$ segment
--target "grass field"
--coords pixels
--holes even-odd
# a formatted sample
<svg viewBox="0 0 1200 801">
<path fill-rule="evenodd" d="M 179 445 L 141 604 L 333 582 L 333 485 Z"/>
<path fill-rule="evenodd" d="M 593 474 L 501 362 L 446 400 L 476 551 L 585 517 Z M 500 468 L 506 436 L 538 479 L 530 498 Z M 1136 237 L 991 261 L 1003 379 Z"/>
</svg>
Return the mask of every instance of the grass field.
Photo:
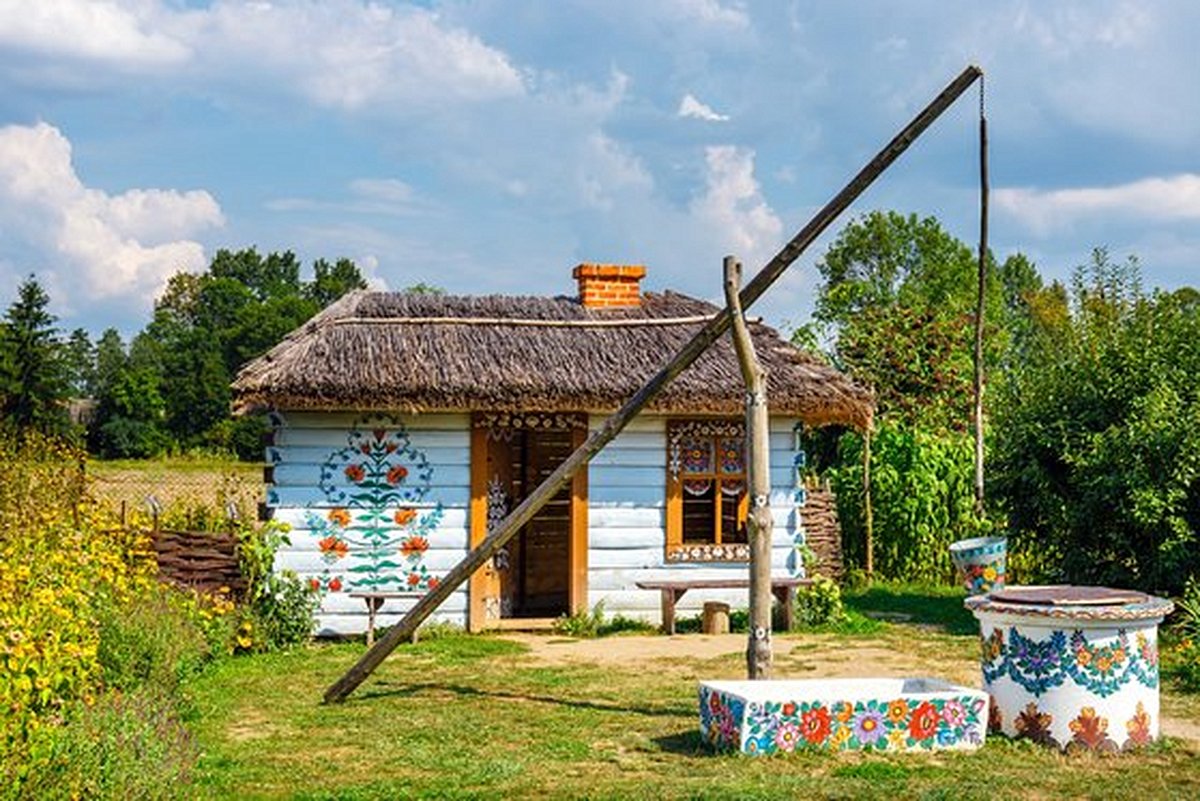
<svg viewBox="0 0 1200 801">
<path fill-rule="evenodd" d="M 398 650 L 344 705 L 320 705 L 321 693 L 363 653 L 361 644 L 318 645 L 300 651 L 226 661 L 205 675 L 195 687 L 191 725 L 203 754 L 196 779 L 199 792 L 220 798 L 371 799 L 422 797 L 457 798 L 1019 798 L 1200 798 L 1200 734 L 1200 699 L 1163 689 L 1163 712 L 1185 736 L 1166 738 L 1145 753 L 1105 758 L 1086 754 L 1068 757 L 1027 744 L 990 737 L 982 750 L 961 754 L 800 754 L 760 759 L 711 754 L 698 738 L 695 682 L 700 679 L 741 677 L 744 666 L 740 639 L 730 638 L 726 652 L 698 634 L 673 639 L 648 634 L 580 644 L 552 637 L 455 636 L 434 637 Z M 850 598 L 855 610 L 906 621 L 860 627 L 861 633 L 791 634 L 776 638 L 776 677 L 930 674 L 978 684 L 977 633 L 965 630 L 960 593 L 942 596 L 900 588 L 873 591 Z"/>
<path fill-rule="evenodd" d="M 173 517 L 196 517 L 200 510 L 225 510 L 229 502 L 233 501 L 242 516 L 252 515 L 265 492 L 261 465 L 226 458 L 185 456 L 145 460 L 88 461 L 87 468 L 91 491 L 97 499 L 119 509 L 123 503 L 129 513 L 148 513 L 150 497 L 157 500 L 163 514 Z"/>
</svg>

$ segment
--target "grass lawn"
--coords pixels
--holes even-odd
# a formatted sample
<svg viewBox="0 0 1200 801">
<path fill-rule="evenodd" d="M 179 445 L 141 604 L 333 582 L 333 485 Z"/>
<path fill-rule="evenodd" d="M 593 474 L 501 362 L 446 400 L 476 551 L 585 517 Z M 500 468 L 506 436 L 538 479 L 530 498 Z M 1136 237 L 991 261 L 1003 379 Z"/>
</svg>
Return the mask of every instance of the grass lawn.
<svg viewBox="0 0 1200 801">
<path fill-rule="evenodd" d="M 219 798 L 379 799 L 414 797 L 827 798 L 1121 798 L 1200 798 L 1200 739 L 1166 738 L 1146 753 L 1113 757 L 1065 756 L 1024 743 L 990 737 L 984 749 L 967 754 L 803 754 L 757 759 L 710 753 L 698 738 L 696 680 L 743 677 L 744 663 L 736 637 L 716 643 L 705 637 L 642 635 L 573 644 L 557 637 L 456 636 L 432 639 L 401 648 L 343 705 L 321 706 L 322 692 L 364 652 L 361 644 L 316 645 L 300 651 L 225 661 L 195 683 L 191 726 L 203 754 L 196 778 L 199 793 Z M 851 633 L 776 635 L 777 677 L 930 673 L 978 685 L 977 634 L 960 615 L 962 594 L 894 589 L 853 595 L 848 602 L 857 613 L 883 614 L 895 623 L 853 626 Z M 1163 688 L 1163 714 L 1200 731 L 1200 701 Z"/>
<path fill-rule="evenodd" d="M 131 512 L 147 512 L 147 497 L 155 496 L 164 511 L 210 507 L 222 511 L 229 500 L 243 507 L 242 512 L 251 511 L 264 494 L 261 464 L 241 462 L 230 458 L 191 455 L 140 460 L 91 460 L 86 464 L 90 487 L 95 497 L 119 507 L 123 502 Z"/>
</svg>

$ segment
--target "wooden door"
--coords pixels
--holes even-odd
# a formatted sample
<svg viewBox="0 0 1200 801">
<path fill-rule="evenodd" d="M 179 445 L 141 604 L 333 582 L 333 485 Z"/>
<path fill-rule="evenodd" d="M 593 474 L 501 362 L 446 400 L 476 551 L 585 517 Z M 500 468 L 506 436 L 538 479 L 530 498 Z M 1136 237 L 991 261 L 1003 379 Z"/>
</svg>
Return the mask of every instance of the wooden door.
<svg viewBox="0 0 1200 801">
<path fill-rule="evenodd" d="M 584 469 L 519 532 L 494 558 L 471 578 L 469 628 L 474 631 L 499 625 L 505 619 L 551 618 L 582 610 L 586 604 L 587 528 L 587 475 Z M 471 544 L 476 546 L 499 520 L 533 491 L 586 437 L 585 427 L 491 428 L 476 424 L 472 436 L 472 462 Z"/>
</svg>

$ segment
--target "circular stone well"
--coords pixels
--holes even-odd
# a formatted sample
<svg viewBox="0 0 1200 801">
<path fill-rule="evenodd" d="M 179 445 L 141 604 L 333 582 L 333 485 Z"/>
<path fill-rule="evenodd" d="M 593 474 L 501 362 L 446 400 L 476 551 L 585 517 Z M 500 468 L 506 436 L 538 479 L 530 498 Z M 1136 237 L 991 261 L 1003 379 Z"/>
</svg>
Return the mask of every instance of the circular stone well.
<svg viewBox="0 0 1200 801">
<path fill-rule="evenodd" d="M 1159 679 L 1157 625 L 1173 608 L 1171 601 L 1134 591 L 1082 586 L 1016 586 L 964 600 L 981 624 L 981 666 L 984 690 L 990 694 L 989 730 L 1013 737 L 1025 737 L 1043 745 L 1069 750 L 1119 751 L 1142 747 L 1159 737 Z"/>
</svg>

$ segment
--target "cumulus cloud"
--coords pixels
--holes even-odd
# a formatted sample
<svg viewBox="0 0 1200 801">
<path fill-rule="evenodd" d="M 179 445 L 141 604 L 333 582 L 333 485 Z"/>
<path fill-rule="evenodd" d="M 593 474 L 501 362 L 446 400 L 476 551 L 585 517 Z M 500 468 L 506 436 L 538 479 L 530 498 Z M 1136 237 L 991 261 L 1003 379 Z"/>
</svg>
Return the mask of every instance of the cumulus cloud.
<svg viewBox="0 0 1200 801">
<path fill-rule="evenodd" d="M 732 146 L 711 146 L 705 152 L 707 175 L 705 192 L 693 201 L 690 208 L 692 214 L 702 225 L 711 226 L 732 251 L 745 263 L 754 263 L 770 255 L 769 251 L 779 243 L 782 230 L 782 222 L 765 200 L 754 174 L 754 150 Z"/>
<path fill-rule="evenodd" d="M 1046 233 L 1079 220 L 1117 215 L 1164 223 L 1180 221 L 1200 220 L 1200 175 L 1191 172 L 1168 177 L 1154 177 L 1112 187 L 1072 188 L 1046 191 L 1030 188 L 1008 188 L 995 190 L 994 197 L 997 207 L 1016 218 L 1035 232 Z"/>
<path fill-rule="evenodd" d="M 297 86 L 307 98 L 323 106 L 357 109 L 372 104 L 407 101 L 479 100 L 522 93 L 523 79 L 504 54 L 462 29 L 445 28 L 436 15 L 421 8 L 395 8 L 349 0 L 333 2 L 295 1 L 274 3 L 219 3 L 205 11 L 181 13 L 173 21 L 196 46 L 200 72 L 241 80 L 248 74 L 284 80 Z"/>
<path fill-rule="evenodd" d="M 699 100 L 689 92 L 682 98 L 677 113 L 678 117 L 693 118 L 708 121 L 720 122 L 730 120 L 729 116 L 721 114 Z"/>
<path fill-rule="evenodd" d="M 70 142 L 57 128 L 44 122 L 31 126 L 0 127 L 0 215 L 10 223 L 0 232 L 0 242 L 12 248 L 30 248 L 48 262 L 54 285 L 63 287 L 71 296 L 63 301 L 124 297 L 139 300 L 145 308 L 175 271 L 202 269 L 206 262 L 203 246 L 189 238 L 203 229 L 224 224 L 216 199 L 206 192 L 136 188 L 115 196 L 86 186 L 75 173 Z"/>
<path fill-rule="evenodd" d="M 0 47 L 129 67 L 143 67 L 177 63 L 190 57 L 190 47 L 164 31 L 154 29 L 156 10 L 145 4 L 133 5 L 103 0 L 59 0 L 31 3 L 24 0 L 0 0 Z"/>
<path fill-rule="evenodd" d="M 215 2 L 209 7 L 189 8 L 160 0 L 64 0 L 34 4 L 12 0 L 0 0 L 0 51 L 41 55 L 47 63 L 30 65 L 19 59 L 12 70 L 28 81 L 33 74 L 47 81 L 80 84 L 105 79 L 105 68 L 155 78 L 168 77 L 177 84 L 193 81 L 207 91 L 219 83 L 243 89 L 258 87 L 295 92 L 319 106 L 353 110 L 392 104 L 454 100 L 469 101 L 521 94 L 524 79 L 503 54 L 462 29 L 446 27 L 435 13 L 417 7 L 393 7 L 353 0 L 279 0 L 275 2 Z M 74 70 L 63 58 L 78 62 Z"/>
</svg>

